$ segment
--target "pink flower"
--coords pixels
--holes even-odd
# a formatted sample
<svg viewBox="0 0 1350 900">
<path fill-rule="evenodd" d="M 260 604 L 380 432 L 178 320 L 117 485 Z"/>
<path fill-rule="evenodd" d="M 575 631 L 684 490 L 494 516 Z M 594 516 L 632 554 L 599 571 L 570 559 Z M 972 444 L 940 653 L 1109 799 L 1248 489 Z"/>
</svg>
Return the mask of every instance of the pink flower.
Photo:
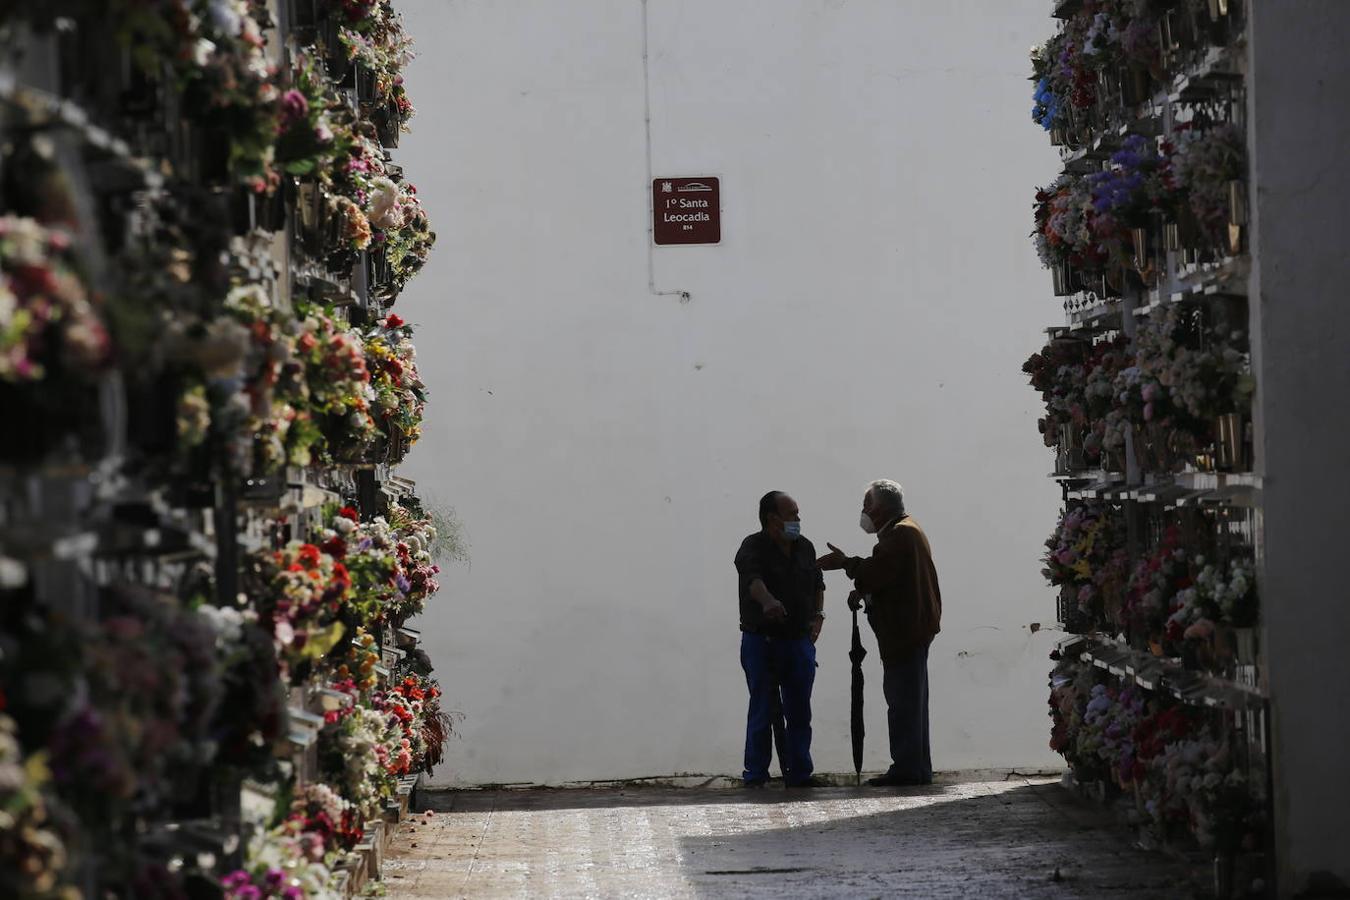
<svg viewBox="0 0 1350 900">
<path fill-rule="evenodd" d="M 283 96 L 281 100 L 281 107 L 283 127 L 287 127 L 296 121 L 303 118 L 308 114 L 309 108 L 308 100 L 299 90 L 290 89 Z"/>
</svg>

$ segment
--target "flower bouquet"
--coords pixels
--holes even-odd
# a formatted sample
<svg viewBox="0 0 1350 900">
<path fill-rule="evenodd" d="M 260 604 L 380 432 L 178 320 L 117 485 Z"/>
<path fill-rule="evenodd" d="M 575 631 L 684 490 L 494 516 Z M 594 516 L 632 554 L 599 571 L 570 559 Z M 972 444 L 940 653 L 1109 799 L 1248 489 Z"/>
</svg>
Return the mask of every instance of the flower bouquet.
<svg viewBox="0 0 1350 900">
<path fill-rule="evenodd" d="M 185 116 L 199 126 L 197 176 L 209 180 L 232 178 L 255 193 L 271 193 L 281 182 L 273 161 L 279 114 L 275 67 L 268 61 L 262 29 L 266 9 L 244 0 L 193 0 L 182 15 L 165 8 L 164 19 L 173 24 L 171 29 L 160 28 L 134 41 L 148 71 L 155 57 L 173 67 L 183 96 L 181 106 Z"/>
<path fill-rule="evenodd" d="M 246 457 L 248 461 L 239 465 L 243 472 L 271 473 L 287 465 L 308 466 L 322 449 L 324 436 L 312 410 L 309 375 L 300 351 L 301 340 L 312 349 L 311 341 L 291 334 L 295 321 L 273 305 L 269 293 L 259 284 L 244 284 L 231 289 L 224 306 L 232 318 L 247 330 L 249 345 L 243 368 L 242 390 L 231 394 L 225 404 L 227 421 L 238 421 L 238 427 L 228 429 L 227 447 L 246 442 L 247 449 L 241 446 L 233 455 Z"/>
<path fill-rule="evenodd" d="M 43 792 L 50 779 L 44 751 L 26 756 L 18 740 L 16 723 L 5 712 L 0 712 L 0 893 L 7 897 L 61 900 L 75 896 L 70 886 L 68 845 L 70 836 L 57 817 L 52 815 L 50 798 Z"/>
<path fill-rule="evenodd" d="M 322 458 L 342 462 L 370 462 L 379 450 L 374 445 L 380 431 L 370 409 L 375 396 L 366 364 L 363 344 L 359 335 L 324 311 L 313 309 L 303 319 L 295 344 L 296 355 L 302 367 L 307 405 L 322 434 Z"/>
<path fill-rule="evenodd" d="M 452 717 L 441 709 L 441 690 L 437 682 L 428 676 L 420 675 L 410 675 L 393 688 L 390 694 L 396 694 L 411 704 L 416 716 L 416 735 L 408 735 L 417 748 L 418 756 L 414 762 L 413 771 L 429 771 L 443 759 L 443 746 L 452 731 Z"/>
<path fill-rule="evenodd" d="M 1058 446 L 1067 456 L 1065 471 L 1083 467 L 1089 463 L 1105 463 L 1103 451 L 1120 451 L 1125 441 L 1120 424 L 1110 417 L 1114 376 L 1130 362 L 1127 337 L 1119 337 L 1093 343 L 1060 339 L 1053 341 L 1024 363 L 1022 370 L 1041 394 L 1046 406 L 1046 416 L 1038 422 L 1045 444 L 1052 447 Z"/>
<path fill-rule="evenodd" d="M 1243 224 L 1244 211 L 1240 209 L 1242 185 L 1246 178 L 1246 152 L 1245 137 L 1238 125 L 1227 123 L 1203 130 L 1184 126 L 1173 136 L 1172 163 L 1177 186 L 1185 194 L 1186 206 L 1198 230 L 1197 241 L 1207 246 L 1224 248 L 1236 252 L 1230 237 L 1230 226 Z"/>
<path fill-rule="evenodd" d="M 1164 77 L 1159 13 L 1148 0 L 1087 0 L 1045 44 L 1031 51 L 1034 89 L 1033 119 L 1051 134 L 1069 137 L 1055 142 L 1082 146 L 1090 140 L 1092 131 L 1102 131 L 1126 117 L 1126 109 L 1147 99 L 1154 82 Z"/>
<path fill-rule="evenodd" d="M 23 422 L 29 433 L 24 441 L 6 441 L 0 459 L 16 462 L 34 462 L 56 448 L 67 434 L 83 435 L 85 446 L 96 446 L 99 417 L 96 405 L 97 380 L 111 367 L 112 357 L 109 336 L 98 310 L 77 273 L 71 238 L 65 231 L 45 228 L 32 219 L 0 215 L 0 403 L 15 421 Z"/>
<path fill-rule="evenodd" d="M 279 114 L 275 156 L 277 165 L 288 175 L 302 177 L 333 167 L 350 152 L 351 132 L 347 120 L 351 117 L 327 80 L 326 75 L 310 53 L 302 51 L 297 56 L 292 72 L 292 86 L 279 97 Z"/>
<path fill-rule="evenodd" d="M 1127 571 L 1124 518 L 1118 508 L 1107 504 L 1083 503 L 1065 511 L 1056 530 L 1046 542 L 1043 574 L 1051 585 L 1061 588 L 1062 605 L 1061 614 L 1066 630 L 1078 632 L 1114 629 L 1118 623 Z"/>
<path fill-rule="evenodd" d="M 226 900 L 340 900 L 341 896 L 334 887 L 332 874 L 324 862 L 327 849 L 319 834 L 301 830 L 299 821 L 289 820 L 271 831 L 261 831 L 250 841 L 244 866 L 222 878 L 220 884 Z"/>
<path fill-rule="evenodd" d="M 378 424 L 389 439 L 390 451 L 389 464 L 401 462 L 407 451 L 420 437 L 426 392 L 417 370 L 415 348 L 411 339 L 411 326 L 392 313 L 365 334 L 366 363 L 376 396 L 374 405 Z"/>
<path fill-rule="evenodd" d="M 1125 592 L 1124 620 L 1133 632 L 1148 636 L 1150 647 L 1157 656 L 1181 639 L 1181 630 L 1168 622 L 1177 605 L 1178 595 L 1193 584 L 1191 573 L 1191 555 L 1183 545 L 1180 529 L 1170 525 L 1164 532 L 1162 540 L 1154 551 L 1136 564 L 1128 579 Z"/>
<path fill-rule="evenodd" d="M 1183 647 L 1183 656 L 1188 650 L 1203 668 L 1217 668 L 1221 653 L 1231 653 L 1234 648 L 1217 646 L 1216 637 L 1220 628 L 1249 628 L 1256 624 L 1258 608 L 1254 567 L 1250 560 L 1236 559 L 1223 563 L 1212 563 L 1197 555 L 1195 562 L 1198 571 L 1191 586 L 1177 593 L 1166 627 L 1168 635 Z"/>
<path fill-rule="evenodd" d="M 332 191 L 334 207 L 340 223 L 338 240 L 327 253 L 327 263 L 333 271 L 350 271 L 358 251 L 371 251 L 374 272 L 372 291 L 387 304 L 391 303 L 406 283 L 424 264 L 435 238 L 414 187 L 403 180 L 397 170 L 387 165 L 383 148 L 373 135 L 358 126 L 354 131 L 347 157 L 324 176 L 326 186 Z"/>
<path fill-rule="evenodd" d="M 292 542 L 283 551 L 255 553 L 248 571 L 248 593 L 262 621 L 271 633 L 284 670 L 290 670 L 321 658 L 336 646 L 345 630 L 338 617 L 349 599 L 351 579 L 345 565 L 311 544 Z"/>
<path fill-rule="evenodd" d="M 326 726 L 320 734 L 320 765 L 326 782 L 333 785 L 364 821 L 379 816 L 385 800 L 395 795 L 398 783 L 397 776 L 388 769 L 391 756 L 396 757 L 403 739 L 398 722 L 368 705 L 359 702 L 352 705 L 338 721 Z"/>
<path fill-rule="evenodd" d="M 347 21 L 339 30 L 339 39 L 349 59 L 359 65 L 359 72 L 368 73 L 371 82 L 368 89 L 360 91 L 362 101 L 379 130 L 382 142 L 387 146 L 397 146 L 399 133 L 406 129 L 406 123 L 415 112 L 404 87 L 402 71 L 412 59 L 412 42 L 404 30 L 402 18 L 387 0 L 368 2 L 343 3 Z"/>
<path fill-rule="evenodd" d="M 1165 312 L 1150 317 L 1136 333 L 1136 364 L 1121 370 L 1116 377 L 1114 406 L 1124 421 L 1141 432 L 1141 464 L 1154 471 L 1174 471 L 1215 442 L 1215 419 L 1225 415 L 1248 416 L 1254 386 L 1243 333 L 1237 331 L 1226 333 L 1205 327 L 1199 317 L 1171 305 Z"/>
<path fill-rule="evenodd" d="M 438 538 L 437 530 L 430 520 L 417 517 L 409 509 L 396 505 L 390 508 L 389 520 L 398 538 L 396 548 L 402 577 L 406 584 L 399 582 L 400 594 L 389 607 L 389 618 L 398 625 L 408 618 L 423 612 L 427 599 L 440 588 L 436 578 L 441 568 L 433 562 L 432 549 Z"/>
<path fill-rule="evenodd" d="M 338 851 L 349 851 L 359 843 L 363 833 L 361 821 L 354 807 L 329 785 L 319 782 L 309 784 L 300 789 L 294 797 L 290 814 L 287 818 L 298 832 L 316 835 L 329 850 L 328 859 L 334 861 Z"/>
<path fill-rule="evenodd" d="M 333 518 L 330 527 L 321 534 L 321 547 L 324 552 L 345 565 L 351 577 L 350 601 L 344 606 L 344 617 L 353 628 L 373 625 L 384 621 L 387 610 L 401 594 L 401 584 L 405 585 L 397 550 L 397 539 L 383 517 L 362 524 L 355 509 L 344 506 Z"/>
</svg>

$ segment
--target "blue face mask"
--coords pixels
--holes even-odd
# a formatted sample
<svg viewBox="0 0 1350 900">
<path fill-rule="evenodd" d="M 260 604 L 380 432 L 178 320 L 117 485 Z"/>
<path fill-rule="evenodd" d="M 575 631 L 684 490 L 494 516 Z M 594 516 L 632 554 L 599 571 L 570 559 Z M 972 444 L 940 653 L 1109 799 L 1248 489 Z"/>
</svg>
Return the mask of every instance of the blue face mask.
<svg viewBox="0 0 1350 900">
<path fill-rule="evenodd" d="M 801 533 L 801 523 L 798 521 L 784 522 L 784 537 L 790 541 L 793 541 L 799 538 Z"/>
</svg>

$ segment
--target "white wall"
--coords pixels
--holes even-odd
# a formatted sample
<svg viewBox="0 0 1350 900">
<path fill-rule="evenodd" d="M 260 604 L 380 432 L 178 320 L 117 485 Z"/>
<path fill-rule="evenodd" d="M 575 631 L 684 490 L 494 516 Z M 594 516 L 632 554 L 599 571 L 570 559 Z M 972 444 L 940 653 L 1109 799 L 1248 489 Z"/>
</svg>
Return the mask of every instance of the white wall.
<svg viewBox="0 0 1350 900">
<path fill-rule="evenodd" d="M 1038 574 L 1041 543 L 1053 526 L 1058 499 L 1035 425 L 1037 399 L 1018 370 L 1060 314 L 1027 237 L 1033 187 L 1052 178 L 1057 160 L 1030 116 L 1027 49 L 1051 31 L 1046 0 L 651 0 L 650 27 L 654 174 L 722 176 L 723 244 L 655 249 L 656 286 L 692 292 L 690 303 L 648 293 L 647 196 L 640 0 L 402 0 L 421 54 L 407 75 L 419 116 L 399 155 L 433 215 L 439 247 L 399 307 L 419 328 L 422 371 L 432 391 L 429 425 L 406 470 L 429 496 L 454 504 L 472 539 L 472 567 L 453 569 L 423 626 L 451 707 L 466 713 L 442 780 L 482 783 L 740 772 L 745 700 L 732 557 L 742 537 L 757 528 L 755 502 L 766 489 L 786 489 L 801 503 L 806 536 L 864 554 L 871 543 L 855 524 L 865 481 L 896 477 L 933 544 L 947 608 L 931 660 L 934 763 L 940 769 L 1058 764 L 1046 745 L 1049 634 L 1026 626 L 1054 620 L 1054 600 Z M 832 575 L 815 698 L 817 770 L 849 770 L 846 582 Z M 870 657 L 868 767 L 885 766 L 884 711 L 876 653 Z"/>
</svg>

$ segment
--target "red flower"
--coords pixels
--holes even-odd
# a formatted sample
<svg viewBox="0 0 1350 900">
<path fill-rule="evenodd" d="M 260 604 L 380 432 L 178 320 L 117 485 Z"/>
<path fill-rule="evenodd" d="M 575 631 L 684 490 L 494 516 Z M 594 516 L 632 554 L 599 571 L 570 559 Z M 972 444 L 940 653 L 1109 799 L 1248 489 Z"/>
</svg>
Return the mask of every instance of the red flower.
<svg viewBox="0 0 1350 900">
<path fill-rule="evenodd" d="M 305 544 L 298 550 L 298 558 L 301 563 L 307 564 L 308 567 L 317 567 L 321 559 L 321 552 L 319 548 L 312 544 Z"/>
<path fill-rule="evenodd" d="M 321 547 L 324 552 L 336 560 L 341 560 L 345 558 L 346 548 L 345 541 L 340 537 L 336 536 L 322 543 Z"/>
<path fill-rule="evenodd" d="M 347 518 L 355 522 L 359 522 L 359 514 L 357 510 L 350 506 L 345 506 L 339 510 L 338 515 L 341 517 Z"/>
<path fill-rule="evenodd" d="M 403 326 L 406 321 L 396 314 L 391 313 L 385 320 L 385 328 L 397 328 Z"/>
</svg>

